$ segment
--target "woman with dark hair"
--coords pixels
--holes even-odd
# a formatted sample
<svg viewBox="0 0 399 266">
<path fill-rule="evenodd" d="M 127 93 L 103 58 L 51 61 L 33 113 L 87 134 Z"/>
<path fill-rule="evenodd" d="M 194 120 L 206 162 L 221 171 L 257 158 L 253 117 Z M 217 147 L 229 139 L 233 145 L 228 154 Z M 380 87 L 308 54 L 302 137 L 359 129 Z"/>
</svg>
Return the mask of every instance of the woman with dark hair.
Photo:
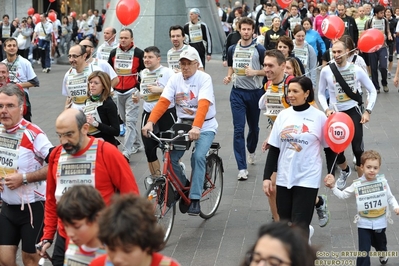
<svg viewBox="0 0 399 266">
<path fill-rule="evenodd" d="M 108 142 L 117 146 L 117 141 L 114 136 L 119 136 L 120 131 L 119 126 L 119 120 L 116 106 L 111 96 L 111 81 L 109 76 L 107 73 L 100 71 L 93 71 L 88 78 L 88 85 L 87 94 L 88 98 L 85 103 L 84 112 L 86 114 L 87 122 L 90 126 L 88 134 L 97 138 L 101 138 Z"/>
<path fill-rule="evenodd" d="M 302 63 L 299 58 L 295 57 L 292 53 L 294 46 L 293 42 L 291 38 L 285 35 L 279 38 L 277 42 L 277 50 L 281 51 L 283 54 L 285 58 L 292 57 L 296 59 L 300 67 L 302 73 L 305 73 L 305 69 Z"/>
<path fill-rule="evenodd" d="M 260 227 L 256 243 L 252 246 L 246 254 L 245 259 L 241 266 L 254 266 L 259 265 L 260 262 L 267 263 L 266 265 L 280 265 L 303 266 L 313 266 L 317 258 L 316 256 L 316 252 L 312 247 L 308 245 L 305 235 L 302 229 L 294 225 L 290 225 L 289 223 L 279 222 L 274 222 Z"/>
<path fill-rule="evenodd" d="M 264 45 L 266 49 L 267 50 L 276 49 L 277 45 L 278 38 L 285 35 L 285 31 L 281 28 L 281 21 L 280 17 L 274 17 L 272 20 L 272 28 L 265 33 L 265 38 Z"/>
<path fill-rule="evenodd" d="M 323 148 L 326 155 L 328 172 L 332 167 L 335 154 L 327 145 L 324 139 L 323 128 L 327 118 L 323 112 L 308 104 L 314 100 L 314 94 L 312 82 L 308 77 L 295 77 L 289 81 L 287 98 L 291 106 L 281 111 L 278 115 L 274 123 L 267 143 L 270 145 L 263 176 L 263 190 L 268 197 L 273 190 L 271 178 L 273 172 L 277 169 L 276 186 L 276 201 L 278 213 L 281 220 L 286 220 L 295 224 L 303 228 L 308 236 L 316 199 L 320 185 L 322 170 L 322 164 L 321 149 Z"/>
</svg>

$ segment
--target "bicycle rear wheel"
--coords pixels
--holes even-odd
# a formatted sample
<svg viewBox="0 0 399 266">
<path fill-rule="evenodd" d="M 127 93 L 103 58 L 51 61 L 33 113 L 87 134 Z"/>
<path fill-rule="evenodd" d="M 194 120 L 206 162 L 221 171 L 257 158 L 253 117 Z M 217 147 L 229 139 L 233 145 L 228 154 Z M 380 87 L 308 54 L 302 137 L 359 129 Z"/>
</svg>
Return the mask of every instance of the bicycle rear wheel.
<svg viewBox="0 0 399 266">
<path fill-rule="evenodd" d="M 175 201 L 171 201 L 169 193 L 172 193 L 174 198 L 174 193 L 173 189 L 169 189 L 168 194 L 169 201 L 167 198 L 166 191 L 166 187 L 165 180 L 157 180 L 156 182 L 150 185 L 146 192 L 147 199 L 150 200 L 153 205 L 153 210 L 158 222 L 163 228 L 165 233 L 164 238 L 164 242 L 167 242 L 171 234 L 174 222 L 174 218 L 176 210 L 175 211 L 176 206 Z"/>
<path fill-rule="evenodd" d="M 209 219 L 214 215 L 217 210 L 221 200 L 223 188 L 223 164 L 221 159 L 215 154 L 211 154 L 207 159 L 206 164 L 207 170 L 206 175 L 204 181 L 204 186 L 202 196 L 200 200 L 201 209 L 200 216 L 204 219 Z"/>
</svg>

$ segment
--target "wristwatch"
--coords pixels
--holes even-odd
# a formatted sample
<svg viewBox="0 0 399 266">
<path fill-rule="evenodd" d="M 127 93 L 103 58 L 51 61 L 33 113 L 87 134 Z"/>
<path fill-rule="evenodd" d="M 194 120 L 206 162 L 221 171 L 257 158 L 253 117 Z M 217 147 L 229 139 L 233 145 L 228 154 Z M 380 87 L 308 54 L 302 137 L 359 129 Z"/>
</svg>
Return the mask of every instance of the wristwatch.
<svg viewBox="0 0 399 266">
<path fill-rule="evenodd" d="M 372 113 L 372 111 L 368 109 L 364 110 L 370 114 Z"/>
<path fill-rule="evenodd" d="M 23 185 L 28 185 L 27 177 L 26 173 L 23 173 L 22 175 L 23 181 Z"/>
</svg>

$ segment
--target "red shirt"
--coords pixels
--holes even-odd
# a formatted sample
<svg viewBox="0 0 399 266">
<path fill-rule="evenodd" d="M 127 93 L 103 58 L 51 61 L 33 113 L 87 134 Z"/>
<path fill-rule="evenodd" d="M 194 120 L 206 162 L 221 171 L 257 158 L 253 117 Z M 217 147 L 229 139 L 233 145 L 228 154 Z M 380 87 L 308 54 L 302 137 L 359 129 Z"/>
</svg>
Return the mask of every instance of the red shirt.
<svg viewBox="0 0 399 266">
<path fill-rule="evenodd" d="M 139 190 L 134 176 L 127 161 L 119 150 L 113 145 L 100 139 L 99 140 L 96 154 L 95 177 L 95 188 L 99 191 L 107 205 L 109 205 L 112 197 L 117 189 L 121 194 L 126 193 L 130 193 L 139 194 Z M 58 162 L 62 148 L 60 144 L 50 154 L 47 177 L 47 184 L 45 210 L 44 231 L 42 239 L 53 239 L 58 225 L 58 232 L 62 237 L 67 238 L 67 236 L 61 221 L 57 216 L 56 209 L 56 201 L 55 194 L 57 183 L 56 179 Z M 88 144 L 85 148 L 75 155 L 79 156 L 85 153 L 91 146 L 95 138 L 91 137 Z"/>
<path fill-rule="evenodd" d="M 173 259 L 163 255 L 159 253 L 153 253 L 152 256 L 152 261 L 150 266 L 181 266 L 178 262 Z M 107 255 L 103 255 L 93 260 L 90 264 L 90 266 L 109 266 L 114 265 L 108 261 L 107 260 Z"/>
</svg>

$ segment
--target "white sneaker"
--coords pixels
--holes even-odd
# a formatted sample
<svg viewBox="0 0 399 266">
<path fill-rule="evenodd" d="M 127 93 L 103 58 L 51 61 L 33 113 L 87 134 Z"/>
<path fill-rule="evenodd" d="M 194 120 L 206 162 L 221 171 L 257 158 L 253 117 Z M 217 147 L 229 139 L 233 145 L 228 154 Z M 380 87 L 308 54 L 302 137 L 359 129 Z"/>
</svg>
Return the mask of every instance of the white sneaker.
<svg viewBox="0 0 399 266">
<path fill-rule="evenodd" d="M 347 172 L 342 170 L 340 171 L 340 175 L 337 181 L 336 180 L 336 185 L 339 190 L 343 190 L 344 189 L 346 185 L 346 181 L 349 176 L 350 176 L 351 172 L 351 168 L 349 167 L 348 166 L 349 171 Z"/>
<path fill-rule="evenodd" d="M 256 154 L 254 153 L 249 153 L 247 157 L 247 160 L 248 164 L 254 165 L 255 163 L 256 158 Z"/>
<path fill-rule="evenodd" d="M 312 237 L 314 233 L 314 229 L 312 225 L 309 225 L 309 235 L 308 244 L 311 245 L 311 237 Z"/>
<path fill-rule="evenodd" d="M 241 169 L 243 170 L 239 170 L 238 176 L 238 180 L 241 181 L 247 180 L 248 178 L 248 171 L 245 169 Z"/>
</svg>

